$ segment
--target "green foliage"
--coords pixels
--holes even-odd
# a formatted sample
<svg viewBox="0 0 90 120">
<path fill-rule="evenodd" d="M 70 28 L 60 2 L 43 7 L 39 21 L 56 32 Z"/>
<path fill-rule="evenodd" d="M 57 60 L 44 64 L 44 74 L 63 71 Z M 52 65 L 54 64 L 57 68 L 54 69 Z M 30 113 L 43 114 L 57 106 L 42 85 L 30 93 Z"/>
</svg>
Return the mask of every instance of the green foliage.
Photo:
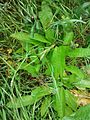
<svg viewBox="0 0 90 120">
<path fill-rule="evenodd" d="M 54 99 L 55 103 L 54 106 L 56 111 L 57 111 L 59 117 L 63 118 L 65 115 L 65 91 L 63 87 L 61 87 L 58 95 L 58 91 L 55 96 L 55 101 Z"/>
<path fill-rule="evenodd" d="M 90 49 L 90 48 L 78 48 L 74 49 L 74 50 L 69 52 L 68 55 L 70 57 L 86 57 L 90 56 L 90 51 L 89 53 Z"/>
<path fill-rule="evenodd" d="M 55 34 L 53 29 L 50 28 L 45 31 L 45 37 L 49 40 L 47 41 L 53 42 L 55 38 L 54 39 L 54 34 Z"/>
<path fill-rule="evenodd" d="M 43 86 L 39 87 L 38 87 L 32 91 L 31 95 L 23 96 L 22 96 L 19 98 L 15 98 L 11 100 L 11 101 L 7 103 L 7 106 L 10 108 L 15 108 L 13 109 L 18 108 L 25 106 L 30 105 L 31 105 L 37 102 L 43 97 L 46 95 L 47 95 L 51 94 L 52 90 L 51 88 Z"/>
<path fill-rule="evenodd" d="M 81 107 L 78 111 L 77 109 L 77 113 L 76 111 L 75 114 L 74 114 L 69 117 L 64 117 L 63 120 L 89 120 L 90 118 L 90 114 L 89 113 L 90 109 L 90 105 L 86 105 L 88 106 Z"/>
<path fill-rule="evenodd" d="M 77 75 L 80 79 L 84 79 L 84 75 L 83 71 L 78 68 L 75 66 L 67 66 L 65 67 L 67 71 L 71 72 L 73 74 Z"/>
<path fill-rule="evenodd" d="M 52 73 L 53 75 L 53 82 L 54 84 L 52 85 L 53 91 L 51 90 L 49 90 L 49 85 L 48 83 L 48 87 L 43 86 L 39 87 L 32 91 L 31 95 L 29 96 L 22 96 L 21 98 L 17 98 L 14 100 L 6 104 L 10 108 L 18 108 L 23 106 L 32 105 L 37 102 L 41 99 L 43 98 L 43 102 L 41 106 L 41 115 L 43 118 L 46 114 L 47 116 L 47 111 L 49 111 L 50 104 L 51 102 L 54 109 L 57 113 L 60 118 L 63 118 L 66 114 L 67 116 L 67 110 L 69 110 L 69 113 L 73 113 L 72 112 L 77 110 L 77 106 L 76 99 L 67 89 L 71 85 L 76 86 L 88 88 L 90 88 L 89 85 L 89 80 L 88 82 L 83 80 L 81 80 L 85 78 L 85 75 L 83 71 L 77 67 L 72 65 L 74 64 L 72 62 L 71 65 L 67 65 L 67 64 L 66 60 L 68 56 L 70 58 L 74 57 L 75 59 L 78 57 L 86 57 L 90 56 L 89 48 L 78 48 L 74 47 L 75 45 L 74 41 L 74 37 L 75 37 L 72 29 L 73 25 L 73 22 L 71 22 L 69 17 L 63 17 L 61 25 L 63 29 L 63 35 L 58 37 L 61 37 L 62 39 L 60 42 L 56 40 L 57 36 L 55 36 L 55 30 L 51 25 L 54 21 L 54 16 L 52 12 L 52 10 L 49 5 L 49 3 L 43 2 L 42 1 L 41 10 L 39 13 L 39 18 L 42 25 L 44 31 L 42 32 L 46 35 L 44 35 L 37 33 L 30 33 L 18 32 L 14 34 L 11 35 L 11 37 L 28 44 L 32 46 L 32 45 L 36 45 L 37 46 L 37 50 L 34 50 L 34 54 L 31 48 L 30 50 L 31 51 L 31 55 L 35 55 L 38 59 L 38 63 L 35 62 L 32 64 L 23 63 L 20 69 L 26 70 L 29 73 L 33 76 L 37 77 L 40 70 L 41 64 L 43 65 L 41 66 L 46 66 L 46 68 L 44 71 L 45 75 L 46 74 L 48 70 L 48 74 L 50 77 Z M 66 78 L 69 78 L 69 80 L 65 81 L 64 79 L 65 75 L 63 75 L 67 72 L 70 72 L 71 74 L 72 75 L 67 75 L 66 73 Z M 50 95 L 50 96 L 45 97 L 45 100 L 43 97 L 47 95 Z M 66 90 L 65 90 L 63 86 L 65 86 L 66 87 Z M 54 97 L 51 97 L 51 94 L 52 92 L 52 96 Z M 54 91 L 55 91 L 54 95 L 53 92 Z M 43 45 L 43 50 L 42 48 Z M 73 47 L 72 45 L 73 43 Z M 41 51 L 40 49 L 41 47 Z"/>
<path fill-rule="evenodd" d="M 20 69 L 25 70 L 34 77 L 36 77 L 39 71 L 40 67 L 40 65 L 34 65 L 34 66 L 27 63 L 23 63 L 20 68 Z M 20 63 L 19 62 L 19 64 L 20 64 Z"/>
<path fill-rule="evenodd" d="M 41 108 L 41 117 L 42 117 L 48 113 L 48 109 L 50 106 L 51 102 L 51 98 L 52 97 L 49 96 L 45 97 L 45 98 L 42 103 Z"/>
<path fill-rule="evenodd" d="M 72 32 L 67 32 L 64 38 L 64 44 L 66 44 L 66 45 L 71 43 L 72 39 L 73 41 L 74 33 Z"/>
<path fill-rule="evenodd" d="M 39 17 L 41 22 L 44 29 L 45 30 L 49 27 L 52 22 L 53 18 L 52 10 L 51 9 L 46 2 L 42 2 L 41 11 L 39 13 Z"/>
<path fill-rule="evenodd" d="M 81 80 L 73 84 L 76 86 L 82 88 L 90 88 L 90 80 L 84 79 L 86 80 Z"/>
<path fill-rule="evenodd" d="M 63 74 L 65 66 L 65 51 L 64 46 L 58 46 L 60 47 L 55 47 L 51 58 L 51 65 L 52 65 L 55 78 L 58 79 L 59 75 L 62 77 L 63 77 Z"/>
<path fill-rule="evenodd" d="M 18 40 L 22 41 L 26 43 L 30 43 L 36 45 L 40 43 L 40 42 L 47 43 L 51 43 L 49 42 L 44 38 L 45 37 L 37 33 L 34 34 L 34 36 L 32 36 L 27 33 L 21 32 L 17 32 L 19 33 L 15 33 L 10 36 Z"/>
<path fill-rule="evenodd" d="M 10 11 L 8 7 L 6 2 L 5 6 L 1 5 L 2 10 L 1 15 L 6 18 L 7 23 L 4 23 L 4 20 L 1 21 L 2 27 L 1 31 L 8 31 L 7 34 L 11 34 L 9 39 L 14 41 L 12 42 L 21 43 L 22 47 L 18 44 L 11 45 L 12 51 L 14 52 L 8 52 L 9 50 L 5 48 L 6 50 L 5 54 L 0 59 L 5 63 L 1 65 L 1 69 L 3 69 L 4 64 L 7 64 L 5 71 L 1 72 L 2 77 L 5 82 L 0 82 L 1 85 L 3 83 L 4 89 L 1 87 L 4 92 L 1 103 L 2 103 L 2 106 L 0 106 L 3 110 L 2 115 L 3 113 L 3 119 L 6 119 L 7 114 L 4 109 L 3 105 L 4 103 L 9 112 L 9 108 L 17 113 L 11 119 L 26 119 L 24 120 L 33 119 L 53 119 L 74 120 L 82 119 L 82 109 L 80 109 L 76 112 L 78 107 L 76 98 L 69 90 L 74 88 L 86 88 L 90 89 L 90 80 L 86 78 L 87 73 L 83 72 L 82 66 L 87 64 L 87 60 L 90 56 L 90 49 L 87 45 L 83 45 L 79 47 L 79 43 L 77 43 L 77 39 L 84 40 L 86 39 L 84 37 L 89 30 L 88 28 L 89 20 L 87 22 L 86 19 L 89 15 L 89 8 L 90 2 L 83 3 L 81 7 L 75 8 L 78 4 L 80 2 L 72 1 L 47 0 L 39 1 L 38 0 L 34 1 L 22 0 L 22 1 L 15 0 Z M 81 66 L 75 66 L 78 62 L 77 58 L 82 58 L 86 59 L 86 62 Z M 81 14 L 85 16 L 85 21 L 77 19 L 78 17 L 82 18 Z M 75 15 L 73 9 L 80 11 Z M 18 70 L 24 70 L 24 77 L 22 78 L 23 74 Z M 10 82 L 12 83 L 13 80 L 13 87 L 7 84 Z M 64 117 L 72 114 L 74 112 L 76 113 L 69 117 Z M 5 97 L 7 94 L 10 98 L 10 100 L 6 98 Z M 8 79 L 8 83 L 5 79 L 5 75 Z M 17 21 L 17 19 L 20 20 L 20 25 Z M 8 72 L 4 75 L 2 75 L 3 72 Z M 87 119 L 86 114 L 83 119 Z M 42 86 L 37 87 L 39 83 Z M 35 88 L 32 91 L 32 85 Z M 68 7 L 67 8 L 67 4 L 72 6 Z M 48 76 L 49 80 L 45 80 Z M 3 13 L 3 9 L 5 9 L 4 14 Z M 5 99 L 3 104 L 2 100 Z M 15 59 L 14 63 L 12 59 Z M 21 118 L 18 118 L 19 114 Z M 28 74 L 25 75 L 26 71 Z M 14 72 L 11 71 L 12 68 Z M 16 87 L 18 83 L 18 88 Z M 87 107 L 88 111 L 90 109 Z M 87 114 L 89 114 L 86 109 Z M 8 116 L 7 120 L 10 117 Z M 77 29 L 77 25 L 79 26 Z M 7 59 L 5 58 L 7 55 Z M 7 89 L 7 85 L 9 89 Z M 8 95 L 8 91 L 10 90 Z M 28 116 L 32 116 L 31 118 Z M 37 82 L 33 81 L 36 80 Z M 62 3 L 65 2 L 65 4 Z M 30 94 L 31 91 L 31 96 Z"/>
<path fill-rule="evenodd" d="M 74 111 L 76 111 L 77 107 L 76 99 L 74 95 L 72 94 L 67 90 L 66 89 L 65 94 L 66 104 Z"/>
</svg>

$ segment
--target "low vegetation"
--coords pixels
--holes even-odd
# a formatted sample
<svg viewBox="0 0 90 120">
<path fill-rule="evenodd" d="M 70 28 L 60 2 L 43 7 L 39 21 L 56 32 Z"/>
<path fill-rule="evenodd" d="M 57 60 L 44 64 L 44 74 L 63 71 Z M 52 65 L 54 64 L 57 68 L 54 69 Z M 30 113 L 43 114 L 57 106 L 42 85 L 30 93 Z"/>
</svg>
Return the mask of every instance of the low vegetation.
<svg viewBox="0 0 90 120">
<path fill-rule="evenodd" d="M 22 1 L 14 0 L 5 2 L 4 0 L 1 0 L 0 7 L 1 14 L 0 21 L 1 21 L 0 26 L 0 80 L 0 119 L 3 120 L 54 120 L 89 120 L 90 118 L 89 112 L 90 108 L 90 34 L 90 2 L 87 0 L 64 0 L 41 0 L 43 1 L 35 0 L 20 0 Z"/>
</svg>

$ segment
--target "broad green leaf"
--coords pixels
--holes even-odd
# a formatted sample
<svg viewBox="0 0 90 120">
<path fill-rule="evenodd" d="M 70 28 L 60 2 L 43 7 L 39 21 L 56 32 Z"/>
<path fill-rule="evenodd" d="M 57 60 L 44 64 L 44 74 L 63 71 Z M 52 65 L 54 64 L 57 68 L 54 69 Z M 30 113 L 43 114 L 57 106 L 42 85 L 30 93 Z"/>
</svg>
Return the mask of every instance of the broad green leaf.
<svg viewBox="0 0 90 120">
<path fill-rule="evenodd" d="M 62 42 L 66 45 L 69 45 L 73 39 L 74 37 L 74 33 L 73 32 L 69 32 L 65 34 L 64 38 L 64 42 Z"/>
<path fill-rule="evenodd" d="M 34 102 L 34 100 L 32 96 L 28 95 L 24 96 L 18 98 L 15 98 L 8 102 L 6 106 L 10 108 L 19 108 L 25 106 L 32 105 Z"/>
<path fill-rule="evenodd" d="M 10 36 L 16 39 L 26 43 L 30 43 L 35 45 L 45 43 L 51 43 L 47 41 L 44 36 L 41 35 L 37 33 L 34 33 L 34 36 L 32 36 L 27 33 L 22 32 L 18 32 L 13 34 Z"/>
<path fill-rule="evenodd" d="M 74 85 L 82 88 L 90 88 L 90 80 L 86 80 L 88 79 L 84 80 L 81 80 L 75 83 L 73 83 Z"/>
<path fill-rule="evenodd" d="M 48 41 L 53 42 L 55 38 L 54 37 L 54 30 L 49 28 L 49 30 L 48 28 L 45 32 L 45 36 L 47 40 L 48 38 Z"/>
<path fill-rule="evenodd" d="M 78 112 L 76 112 L 70 116 L 69 117 L 65 117 L 61 120 L 90 120 L 90 104 L 85 106 L 78 108 L 80 109 L 76 111 Z"/>
<path fill-rule="evenodd" d="M 68 78 L 69 84 L 72 83 L 77 82 L 79 80 L 77 75 L 73 74 L 71 75 L 69 75 Z"/>
<path fill-rule="evenodd" d="M 68 116 L 72 114 L 73 112 L 73 111 L 69 106 L 65 105 L 65 116 Z"/>
<path fill-rule="evenodd" d="M 41 22 L 44 29 L 44 30 L 49 27 L 50 24 L 53 17 L 52 11 L 50 7 L 45 3 L 42 3 L 42 7 L 41 5 L 42 9 L 39 13 L 39 17 Z"/>
<path fill-rule="evenodd" d="M 26 42 L 20 41 L 21 44 L 23 49 L 27 52 L 29 52 L 31 50 L 32 46 L 32 44 Z"/>
<path fill-rule="evenodd" d="M 37 100 L 42 98 L 43 96 L 48 95 L 52 93 L 53 89 L 47 86 L 43 86 L 39 87 L 33 90 L 31 94 L 35 99 L 36 102 Z"/>
<path fill-rule="evenodd" d="M 26 63 L 22 63 L 21 67 L 20 65 L 20 69 L 21 69 L 25 70 L 33 76 L 36 77 L 39 71 L 40 65 L 34 65 L 34 66 L 30 64 Z M 19 65 L 21 64 L 20 62 Z M 37 69 L 38 69 L 38 70 L 37 71 Z"/>
<path fill-rule="evenodd" d="M 41 107 L 41 117 L 43 117 L 46 113 L 47 115 L 48 109 L 50 106 L 51 98 L 52 97 L 48 96 L 43 100 Z"/>
<path fill-rule="evenodd" d="M 71 57 L 89 57 L 90 55 L 90 48 L 77 48 L 74 50 L 69 51 L 68 56 Z"/>
<path fill-rule="evenodd" d="M 49 64 L 48 67 L 45 72 L 46 75 L 51 75 L 51 68 Z"/>
<path fill-rule="evenodd" d="M 53 98 L 54 101 L 53 104 L 54 109 L 57 111 L 58 115 L 58 116 L 62 118 L 65 114 L 65 92 L 63 91 L 65 91 L 63 87 L 62 86 L 59 90 L 58 88 L 58 92 L 57 90 L 56 93 Z"/>
<path fill-rule="evenodd" d="M 84 77 L 84 72 L 77 67 L 75 66 L 69 65 L 71 66 L 67 66 L 65 67 L 67 71 L 71 72 L 71 73 L 76 75 L 80 78 L 83 79 Z"/>
<path fill-rule="evenodd" d="M 51 43 L 45 39 L 45 37 L 37 33 L 35 33 L 33 39 L 40 42 L 45 43 Z"/>
<path fill-rule="evenodd" d="M 65 48 L 64 50 L 65 46 L 61 46 L 59 47 L 55 47 L 53 52 L 51 60 L 51 64 L 53 67 L 54 71 L 54 75 L 57 80 L 60 74 L 61 78 L 63 75 L 64 70 L 65 66 Z"/>
<path fill-rule="evenodd" d="M 12 99 L 11 101 L 7 103 L 7 107 L 12 108 L 19 108 L 23 106 L 26 106 L 31 105 L 37 102 L 43 97 L 46 95 L 48 95 L 52 93 L 52 88 L 43 86 L 39 87 L 38 87 L 32 91 L 31 95 L 21 96 L 22 97 Z"/>
<path fill-rule="evenodd" d="M 66 89 L 65 94 L 66 104 L 74 111 L 76 111 L 77 107 L 76 99 L 77 101 L 76 97 L 67 90 Z"/>
<path fill-rule="evenodd" d="M 16 39 L 22 42 L 28 43 L 36 45 L 40 44 L 40 42 L 33 40 L 29 34 L 27 33 L 22 32 L 18 32 L 13 34 L 12 33 L 11 37 Z"/>
</svg>

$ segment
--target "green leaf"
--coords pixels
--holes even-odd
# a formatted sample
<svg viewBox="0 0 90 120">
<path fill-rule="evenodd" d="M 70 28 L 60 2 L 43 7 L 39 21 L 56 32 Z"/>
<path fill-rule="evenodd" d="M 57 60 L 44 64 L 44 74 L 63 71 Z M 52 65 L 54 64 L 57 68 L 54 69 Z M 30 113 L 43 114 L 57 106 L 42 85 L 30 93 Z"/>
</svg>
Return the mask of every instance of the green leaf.
<svg viewBox="0 0 90 120">
<path fill-rule="evenodd" d="M 45 39 L 45 37 L 37 33 L 35 33 L 33 39 L 40 42 L 47 43 L 51 43 Z"/>
<path fill-rule="evenodd" d="M 90 104 L 85 106 L 78 108 L 80 109 L 76 111 L 78 112 L 76 112 L 70 116 L 68 117 L 64 117 L 63 120 L 90 120 Z"/>
<path fill-rule="evenodd" d="M 13 34 L 9 37 L 11 37 L 14 38 L 22 42 L 28 43 L 36 45 L 40 44 L 40 42 L 33 40 L 31 36 L 27 33 L 22 32 L 18 32 Z"/>
<path fill-rule="evenodd" d="M 64 38 L 64 42 L 62 42 L 66 45 L 70 44 L 74 37 L 74 33 L 73 32 L 69 32 L 65 34 Z"/>
<path fill-rule="evenodd" d="M 67 71 L 71 72 L 71 73 L 76 75 L 80 78 L 83 79 L 84 78 L 84 74 L 83 71 L 78 68 L 78 67 L 70 65 L 71 66 L 67 66 L 65 67 Z"/>
<path fill-rule="evenodd" d="M 45 36 L 47 40 L 48 38 L 48 41 L 53 42 L 55 38 L 54 37 L 54 30 L 49 28 L 49 30 L 48 28 L 45 32 Z"/>
<path fill-rule="evenodd" d="M 45 39 L 45 37 L 37 33 L 34 33 L 34 36 L 32 36 L 27 33 L 22 32 L 18 32 L 13 34 L 10 36 L 16 39 L 26 43 L 30 43 L 36 45 L 44 43 L 51 43 Z"/>
<path fill-rule="evenodd" d="M 21 44 L 23 49 L 27 52 L 29 52 L 31 50 L 32 46 L 32 44 L 26 42 L 20 41 Z"/>
<path fill-rule="evenodd" d="M 22 96 L 18 98 L 13 98 L 11 101 L 7 103 L 7 107 L 12 108 L 19 108 L 25 106 L 31 105 L 37 102 L 43 97 L 46 95 L 48 95 L 52 93 L 52 88 L 43 86 L 39 87 L 38 87 L 32 91 L 31 95 Z"/>
<path fill-rule="evenodd" d="M 67 90 L 66 89 L 65 94 L 66 104 L 74 111 L 76 111 L 77 108 L 76 97 Z"/>
<path fill-rule="evenodd" d="M 74 50 L 69 51 L 68 56 L 71 57 L 89 57 L 90 55 L 90 48 L 77 48 Z"/>
<path fill-rule="evenodd" d="M 33 76 L 36 77 L 37 76 L 39 71 L 40 65 L 34 65 L 34 66 L 30 64 L 26 63 L 22 63 L 21 67 L 20 65 L 20 69 L 21 69 L 25 70 Z M 19 65 L 21 64 L 20 62 Z M 38 69 L 38 70 L 37 71 L 37 69 Z"/>
<path fill-rule="evenodd" d="M 62 86 L 59 90 L 58 88 L 58 92 L 57 90 L 56 93 L 54 97 L 52 98 L 54 99 L 53 106 L 56 111 L 57 111 L 58 115 L 58 116 L 62 118 L 65 114 L 65 92 L 63 91 L 65 91 L 63 87 Z"/>
<path fill-rule="evenodd" d="M 61 105 L 61 115 L 60 113 L 61 118 L 63 118 L 65 114 L 65 91 L 63 87 L 61 87 L 60 90 L 61 90 L 60 93 L 61 103 L 60 101 Z"/>
<path fill-rule="evenodd" d="M 51 62 L 52 65 L 54 69 L 54 75 L 57 80 L 60 74 L 61 78 L 63 75 L 64 70 L 65 66 L 65 46 L 61 46 L 59 47 L 55 47 L 52 55 Z"/>
<path fill-rule="evenodd" d="M 69 86 L 71 82 L 72 83 L 79 81 L 77 80 L 79 80 L 77 76 L 78 75 L 73 74 L 68 76 L 68 80 L 69 84 L 68 82 Z M 72 84 L 71 83 L 71 85 L 72 85 Z"/>
<path fill-rule="evenodd" d="M 70 107 L 66 105 L 65 108 L 65 116 L 68 116 L 72 114 L 73 112 L 73 111 Z"/>
<path fill-rule="evenodd" d="M 11 101 L 7 103 L 7 107 L 12 108 L 19 108 L 23 106 L 32 105 L 34 102 L 34 100 L 32 96 L 28 95 L 24 96 L 23 96 L 19 98 L 15 98 L 11 100 Z"/>
<path fill-rule="evenodd" d="M 82 88 L 90 88 L 90 80 L 86 80 L 88 79 L 84 80 L 81 80 L 75 83 L 73 83 L 74 85 Z"/>
<path fill-rule="evenodd" d="M 41 22 L 44 29 L 44 30 L 49 27 L 50 24 L 53 17 L 52 11 L 50 7 L 45 3 L 42 3 L 42 7 L 41 5 L 42 9 L 39 13 L 39 17 Z"/>
<path fill-rule="evenodd" d="M 43 96 L 48 95 L 52 93 L 53 89 L 47 86 L 40 86 L 42 87 L 38 87 L 32 91 L 31 95 L 35 98 L 35 101 L 37 101 L 37 100 L 42 98 Z"/>
<path fill-rule="evenodd" d="M 51 98 L 52 97 L 48 96 L 43 100 L 41 107 L 41 117 L 43 117 L 46 113 L 47 115 L 48 109 L 50 106 Z"/>
</svg>

